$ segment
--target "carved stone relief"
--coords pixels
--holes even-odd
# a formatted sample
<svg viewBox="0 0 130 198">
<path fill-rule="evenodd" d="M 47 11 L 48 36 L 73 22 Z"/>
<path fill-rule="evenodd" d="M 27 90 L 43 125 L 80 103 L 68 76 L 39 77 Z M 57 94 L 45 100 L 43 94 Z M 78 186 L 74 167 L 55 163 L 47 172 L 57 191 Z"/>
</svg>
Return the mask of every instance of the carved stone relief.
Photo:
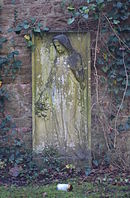
<svg viewBox="0 0 130 198">
<path fill-rule="evenodd" d="M 56 34 L 58 35 L 51 34 L 47 35 L 42 38 L 36 37 L 34 38 L 34 42 L 36 46 L 36 50 L 33 54 L 33 74 L 32 78 L 33 82 L 33 146 L 35 151 L 41 152 L 45 146 L 53 146 L 58 148 L 62 153 L 66 153 L 70 152 L 76 155 L 85 156 L 85 154 L 90 148 L 90 118 L 90 114 L 88 117 L 88 113 L 90 113 L 90 94 L 90 89 L 89 85 L 90 77 L 90 63 L 89 38 L 89 34 L 82 34 L 70 33 L 68 34 Z"/>
</svg>

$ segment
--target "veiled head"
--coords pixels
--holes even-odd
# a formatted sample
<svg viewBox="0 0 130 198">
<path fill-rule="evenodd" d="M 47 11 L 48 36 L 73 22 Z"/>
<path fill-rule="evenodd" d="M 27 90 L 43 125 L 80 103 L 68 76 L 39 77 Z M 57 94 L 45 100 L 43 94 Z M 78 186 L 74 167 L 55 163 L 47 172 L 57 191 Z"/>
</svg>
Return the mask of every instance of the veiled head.
<svg viewBox="0 0 130 198">
<path fill-rule="evenodd" d="M 72 46 L 69 39 L 66 35 L 62 34 L 58 35 L 53 37 L 53 43 L 56 49 L 59 53 L 62 51 L 67 50 L 68 52 L 72 52 L 73 50 Z M 64 47 L 61 47 L 62 46 Z"/>
</svg>

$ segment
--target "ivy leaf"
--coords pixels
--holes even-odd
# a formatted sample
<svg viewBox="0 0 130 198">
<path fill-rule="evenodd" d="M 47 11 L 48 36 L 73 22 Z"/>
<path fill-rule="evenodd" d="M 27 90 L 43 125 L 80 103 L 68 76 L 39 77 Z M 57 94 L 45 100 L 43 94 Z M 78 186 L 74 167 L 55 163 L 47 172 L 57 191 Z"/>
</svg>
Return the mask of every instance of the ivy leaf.
<svg viewBox="0 0 130 198">
<path fill-rule="evenodd" d="M 122 83 L 122 85 L 126 85 L 126 80 L 124 79 Z"/>
<path fill-rule="evenodd" d="M 76 17 L 77 17 L 81 14 L 79 12 L 75 12 L 74 15 Z"/>
<path fill-rule="evenodd" d="M 124 131 L 124 127 L 121 123 L 118 127 L 118 131 L 120 132 Z"/>
<path fill-rule="evenodd" d="M 116 3 L 117 8 L 121 8 L 122 7 L 122 3 L 121 2 L 117 2 L 117 5 Z"/>
<path fill-rule="evenodd" d="M 20 146 L 22 145 L 22 142 L 20 140 L 16 139 L 15 141 L 15 145 Z"/>
<path fill-rule="evenodd" d="M 113 42 L 115 43 L 118 42 L 118 39 L 115 35 L 112 35 L 109 37 L 108 46 L 110 42 L 110 44 Z M 112 47 L 116 47 L 114 46 L 112 46 Z M 114 49 L 115 49 L 116 48 L 114 48 Z M 111 46 L 110 46 L 110 47 L 111 47 Z"/>
<path fill-rule="evenodd" d="M 123 16 L 121 16 L 121 19 L 124 20 L 128 19 L 129 16 L 127 15 Z"/>
<path fill-rule="evenodd" d="M 45 27 L 44 26 L 43 31 L 48 32 L 49 31 L 49 27 Z"/>
<path fill-rule="evenodd" d="M 7 121 L 11 121 L 12 119 L 13 118 L 9 115 L 7 115 L 6 118 Z"/>
<path fill-rule="evenodd" d="M 108 68 L 109 67 L 105 66 L 101 68 L 104 73 L 107 73 L 108 69 Z"/>
<path fill-rule="evenodd" d="M 89 176 L 91 173 L 91 168 L 89 167 L 88 168 L 87 167 L 85 172 L 86 176 Z"/>
<path fill-rule="evenodd" d="M 14 66 L 15 68 L 19 68 L 22 64 L 22 61 L 18 60 L 14 61 L 15 62 L 11 65 Z"/>
<path fill-rule="evenodd" d="M 15 0 L 11 0 L 11 3 L 14 4 L 15 4 Z"/>
<path fill-rule="evenodd" d="M 40 28 L 38 27 L 36 28 L 34 28 L 34 32 L 39 33 L 41 32 Z"/>
<path fill-rule="evenodd" d="M 127 89 L 126 94 L 126 96 L 130 97 L 130 89 Z"/>
<path fill-rule="evenodd" d="M 17 50 L 12 53 L 15 55 L 19 55 L 19 50 L 18 52 Z"/>
<path fill-rule="evenodd" d="M 118 24 L 121 22 L 118 20 L 113 20 L 113 24 L 117 25 Z"/>
<path fill-rule="evenodd" d="M 7 57 L 10 59 L 14 58 L 14 55 L 19 55 L 19 51 L 15 50 L 17 51 L 14 51 L 8 54 Z"/>
<path fill-rule="evenodd" d="M 32 17 L 30 18 L 32 23 L 35 23 L 36 19 L 37 18 Z"/>
<path fill-rule="evenodd" d="M 101 76 L 100 80 L 102 81 L 100 82 L 104 84 L 106 82 L 106 78 L 103 76 Z"/>
<path fill-rule="evenodd" d="M 39 28 L 43 26 L 39 21 L 38 26 Z"/>
<path fill-rule="evenodd" d="M 70 6 L 66 8 L 69 10 L 67 11 L 74 11 L 75 9 L 76 8 Z"/>
<path fill-rule="evenodd" d="M 88 14 L 84 14 L 86 15 L 83 15 L 83 18 L 88 19 Z"/>
<path fill-rule="evenodd" d="M 104 60 L 100 58 L 98 60 L 98 64 L 104 65 L 102 64 L 104 64 Z"/>
<path fill-rule="evenodd" d="M 120 31 L 123 31 L 121 32 L 126 31 L 130 31 L 130 27 L 127 25 L 123 25 L 125 26 L 121 27 Z"/>
<path fill-rule="evenodd" d="M 1 58 L 0 56 L 0 68 L 3 64 L 7 63 L 7 58 L 3 58 L 5 57 Z"/>
<path fill-rule="evenodd" d="M 104 0 L 96 0 L 96 3 L 99 4 L 104 3 Z"/>
<path fill-rule="evenodd" d="M 123 80 L 123 78 L 121 77 L 117 77 L 117 82 L 119 82 Z"/>
<path fill-rule="evenodd" d="M 28 21 L 26 20 L 25 19 L 23 23 L 25 24 L 28 24 Z"/>
<path fill-rule="evenodd" d="M 14 31 L 14 29 L 13 28 L 9 28 L 8 31 L 8 33 L 10 33 Z"/>
<path fill-rule="evenodd" d="M 15 159 L 14 154 L 12 154 L 9 158 L 10 163 L 11 162 L 14 161 L 14 157 Z"/>
<path fill-rule="evenodd" d="M 130 129 L 130 125 L 127 121 L 125 124 L 125 129 L 128 130 Z"/>
<path fill-rule="evenodd" d="M 96 21 L 99 17 L 99 14 L 94 13 L 94 18 Z"/>
<path fill-rule="evenodd" d="M 16 135 L 16 130 L 14 128 L 11 133 L 13 134 L 11 135 Z"/>
<path fill-rule="evenodd" d="M 128 116 L 128 118 L 127 122 L 130 126 L 130 116 Z"/>
<path fill-rule="evenodd" d="M 4 43 L 8 40 L 5 38 L 1 38 L 0 41 L 0 48 L 1 50 L 3 46 L 3 42 Z"/>
<path fill-rule="evenodd" d="M 93 160 L 93 164 L 97 167 L 99 166 L 99 164 L 98 160 Z"/>
<path fill-rule="evenodd" d="M 124 60 L 120 59 L 117 61 L 117 65 L 123 65 L 123 61 Z"/>
<path fill-rule="evenodd" d="M 95 4 L 91 4 L 89 8 L 93 11 L 95 11 L 96 7 L 96 5 Z"/>
<path fill-rule="evenodd" d="M 7 55 L 8 59 L 12 59 L 14 57 L 14 53 L 12 52 Z"/>
<path fill-rule="evenodd" d="M 22 26 L 17 26 L 14 31 L 15 31 L 16 34 L 20 34 L 21 30 L 22 30 Z"/>
<path fill-rule="evenodd" d="M 24 29 L 28 29 L 30 27 L 29 24 L 24 24 L 23 28 L 24 26 Z"/>
<path fill-rule="evenodd" d="M 121 76 L 125 77 L 126 75 L 125 71 L 122 69 L 120 69 L 119 72 L 120 76 Z"/>
<path fill-rule="evenodd" d="M 79 11 L 81 14 L 85 14 L 84 15 L 89 13 L 89 10 L 87 6 L 82 6 L 83 7 L 80 7 Z"/>
<path fill-rule="evenodd" d="M 32 41 L 28 41 L 27 43 L 27 47 L 32 47 L 33 45 Z"/>
<path fill-rule="evenodd" d="M 71 25 L 75 20 L 74 16 L 73 18 L 69 18 L 67 22 L 69 26 L 70 25 Z"/>
<path fill-rule="evenodd" d="M 4 38 L 0 38 L 0 44 L 4 43 L 8 40 L 7 39 L 3 37 Z"/>
<path fill-rule="evenodd" d="M 82 6 L 80 9 L 84 11 L 87 10 L 88 7 L 86 6 Z"/>
<path fill-rule="evenodd" d="M 119 93 L 119 88 L 117 87 L 115 87 L 114 90 L 113 90 L 116 95 Z"/>
</svg>

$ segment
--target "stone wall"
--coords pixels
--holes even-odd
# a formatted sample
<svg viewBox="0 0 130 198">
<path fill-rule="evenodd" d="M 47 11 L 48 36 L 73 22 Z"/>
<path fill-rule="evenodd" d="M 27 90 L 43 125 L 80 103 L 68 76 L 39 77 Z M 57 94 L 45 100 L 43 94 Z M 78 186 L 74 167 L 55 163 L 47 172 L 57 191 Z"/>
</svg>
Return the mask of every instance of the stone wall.
<svg viewBox="0 0 130 198">
<path fill-rule="evenodd" d="M 49 27 L 51 32 L 56 31 L 89 31 L 91 34 L 92 61 L 92 66 L 93 64 L 93 51 L 94 47 L 96 30 L 97 24 L 93 20 L 89 19 L 86 23 L 83 19 L 79 24 L 75 23 L 71 26 L 67 25 L 67 20 L 69 16 L 66 6 L 63 5 L 65 1 L 59 0 L 6 0 L 2 0 L 1 3 L 2 8 L 0 11 L 0 25 L 2 28 L 2 34 L 9 39 L 14 39 L 14 46 L 12 43 L 8 43 L 9 47 L 5 43 L 2 51 L 2 55 L 5 55 L 8 51 L 8 49 L 14 49 L 19 51 L 19 58 L 22 62 L 22 67 L 18 73 L 16 78 L 13 82 L 9 76 L 5 77 L 3 83 L 7 88 L 10 92 L 10 101 L 6 105 L 8 113 L 12 115 L 13 119 L 15 122 L 18 135 L 26 144 L 27 148 L 32 146 L 32 92 L 32 71 L 31 54 L 30 50 L 26 46 L 23 34 L 18 35 L 14 33 L 8 33 L 7 31 L 10 27 L 15 26 L 21 21 L 30 20 L 30 17 L 35 17 L 37 21 L 42 23 L 45 27 Z M 94 122 L 98 122 L 97 117 L 95 115 L 97 111 L 96 106 L 93 106 L 92 111 L 92 144 L 94 149 L 96 146 L 101 144 L 104 146 L 98 150 L 102 150 L 106 147 L 103 130 L 99 122 L 96 126 Z M 92 67 L 92 104 L 96 103 L 95 88 L 95 83 L 93 66 Z M 85 0 L 74 0 L 75 5 L 78 6 L 87 4 Z M 105 96 L 108 102 L 105 107 L 107 112 L 108 107 L 111 110 L 109 97 Z M 105 85 L 100 88 L 100 94 L 104 93 Z M 16 9 L 17 15 L 16 22 L 14 19 L 14 13 Z M 12 2 L 16 2 L 13 5 Z"/>
<path fill-rule="evenodd" d="M 8 33 L 8 28 L 16 26 L 20 22 L 26 20 L 30 20 L 31 17 L 35 17 L 37 21 L 42 23 L 46 28 L 46 26 L 50 28 L 50 31 L 61 31 L 59 32 L 66 31 L 78 31 L 79 27 L 73 25 L 71 26 L 67 25 L 67 19 L 70 17 L 67 10 L 62 3 L 64 1 L 60 0 L 15 0 L 13 5 L 12 0 L 3 0 L 1 3 L 2 8 L 0 12 L 0 24 L 2 28 L 2 34 L 10 40 L 13 39 L 15 44 L 13 47 L 12 43 L 5 44 L 2 50 L 2 55 L 5 55 L 8 51 L 8 46 L 12 51 L 14 48 L 19 51 L 19 58 L 22 62 L 22 66 L 20 70 L 17 74 L 17 76 L 14 81 L 8 76 L 4 78 L 4 83 L 9 91 L 11 89 L 10 100 L 6 105 L 8 113 L 12 115 L 13 119 L 16 124 L 16 128 L 18 133 L 18 137 L 20 137 L 24 142 L 26 141 L 28 146 L 32 144 L 32 110 L 31 112 L 32 106 L 32 92 L 31 94 L 32 86 L 32 72 L 31 53 L 29 49 L 27 49 L 26 44 L 24 38 L 22 34 L 18 35 L 14 33 Z M 80 26 L 80 30 L 84 29 L 85 30 L 89 29 L 89 26 L 95 27 L 89 22 L 87 29 L 85 23 L 81 28 L 81 24 Z M 78 6 L 86 1 L 75 1 Z M 16 9 L 17 15 L 16 22 L 14 19 L 14 15 Z"/>
</svg>

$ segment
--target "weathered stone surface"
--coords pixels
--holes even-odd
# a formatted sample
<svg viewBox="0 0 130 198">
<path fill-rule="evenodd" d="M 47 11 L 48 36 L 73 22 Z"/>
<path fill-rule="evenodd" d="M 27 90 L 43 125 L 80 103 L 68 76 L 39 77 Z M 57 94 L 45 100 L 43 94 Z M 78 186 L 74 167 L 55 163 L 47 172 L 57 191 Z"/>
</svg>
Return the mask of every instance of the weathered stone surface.
<svg viewBox="0 0 130 198">
<path fill-rule="evenodd" d="M 2 2 L 6 5 L 13 5 L 12 1 L 10 0 L 5 0 Z M 23 2 L 23 0 L 15 0 L 14 6 L 16 4 L 22 4 Z"/>
<path fill-rule="evenodd" d="M 20 126 L 19 122 L 20 123 L 23 125 L 21 127 L 25 126 L 29 124 L 26 120 L 27 117 L 31 117 L 31 88 L 30 84 L 8 84 L 7 86 L 6 84 L 7 90 L 12 90 L 12 92 L 10 94 L 9 102 L 7 102 L 6 107 L 7 110 L 9 114 L 11 114 L 14 118 L 18 118 L 18 125 Z"/>
<path fill-rule="evenodd" d="M 32 0 L 34 1 L 30 0 L 24 0 L 24 3 L 31 3 L 31 4 L 35 3 L 39 3 L 39 0 Z M 46 1 L 44 0 L 43 0 L 44 2 Z"/>
<path fill-rule="evenodd" d="M 16 11 L 17 9 L 17 20 L 20 19 L 23 21 L 26 19 L 28 19 L 30 17 L 29 12 L 29 6 L 21 4 L 22 5 L 17 6 Z"/>
<path fill-rule="evenodd" d="M 52 5 L 50 3 L 46 3 L 43 5 L 34 6 L 30 7 L 30 15 L 35 16 L 40 15 L 44 16 L 42 15 L 48 15 L 46 14 L 51 13 Z"/>
<path fill-rule="evenodd" d="M 10 7 L 6 6 L 2 6 L 1 13 L 1 18 L 5 18 L 6 16 L 6 18 L 11 17 L 13 17 L 14 13 L 14 8 L 9 6 Z"/>
<path fill-rule="evenodd" d="M 56 16 L 58 15 L 52 16 L 54 15 L 48 17 L 46 22 L 47 26 L 51 28 L 51 30 L 59 30 L 59 31 L 63 30 L 67 30 L 68 29 L 67 20 L 64 16 L 65 15 L 62 15 L 58 16 L 60 15 Z"/>
<path fill-rule="evenodd" d="M 66 10 L 60 5 L 62 4 L 57 4 L 54 8 L 54 13 L 57 14 L 61 13 L 65 13 Z"/>
<path fill-rule="evenodd" d="M 58 54 L 58 49 L 55 51 L 54 43 L 52 41 L 55 34 L 51 34 L 42 38 L 35 37 L 35 43 L 37 50 L 34 54 L 33 61 L 33 79 L 32 77 L 33 84 L 32 91 L 34 97 L 35 94 L 35 98 L 33 97 L 33 106 L 35 109 L 33 112 L 33 119 L 35 123 L 33 126 L 33 143 L 34 149 L 38 152 L 43 150 L 47 146 L 56 146 L 62 154 L 66 153 L 67 156 L 70 152 L 75 159 L 77 157 L 89 163 L 90 152 L 91 142 L 90 144 L 91 134 L 89 130 L 90 126 L 90 120 L 88 115 L 90 108 L 89 97 L 90 99 L 90 93 L 87 81 L 90 77 L 89 74 L 90 66 L 87 67 L 87 73 L 83 68 L 87 65 L 90 58 L 90 53 L 88 52 L 86 55 L 86 51 L 89 51 L 90 44 L 90 38 L 89 34 L 77 33 L 67 33 L 65 34 L 60 34 L 56 38 L 62 38 L 61 47 L 64 43 L 65 47 L 62 55 L 62 53 L 56 58 Z M 76 68 L 76 66 L 83 69 L 84 79 L 79 77 L 72 72 L 70 68 L 72 61 Z M 68 63 L 73 52 L 74 57 L 71 61 L 71 63 Z M 40 102 L 40 106 L 45 102 L 45 108 L 38 107 Z M 57 72 L 49 72 L 54 70 L 55 67 Z M 84 89 L 82 89 L 83 82 L 85 85 Z M 77 61 L 75 60 L 78 56 L 79 58 Z M 69 51 L 71 45 L 71 53 Z M 40 91 L 45 89 L 45 92 Z M 76 72 L 79 71 L 77 67 Z M 48 86 L 45 85 L 49 82 Z M 47 99 L 44 99 L 46 95 Z"/>
<path fill-rule="evenodd" d="M 55 5 L 61 4 L 62 0 L 54 0 L 53 3 Z"/>
</svg>

